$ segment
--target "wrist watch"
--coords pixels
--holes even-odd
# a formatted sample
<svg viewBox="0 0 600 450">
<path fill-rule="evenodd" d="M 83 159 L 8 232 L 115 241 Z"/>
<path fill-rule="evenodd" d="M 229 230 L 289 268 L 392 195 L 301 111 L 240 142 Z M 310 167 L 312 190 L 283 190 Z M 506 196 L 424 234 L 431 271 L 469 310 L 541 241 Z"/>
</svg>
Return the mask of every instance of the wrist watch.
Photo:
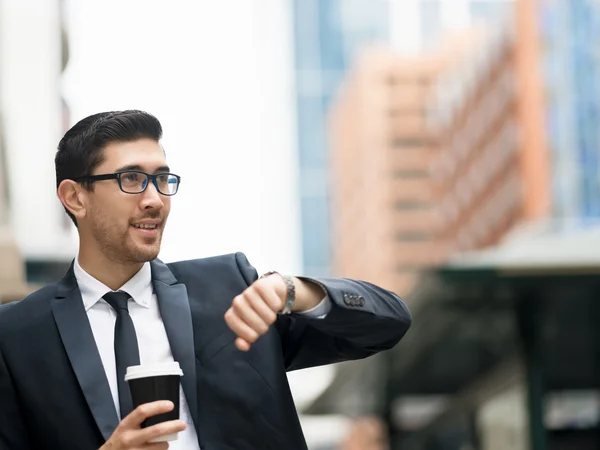
<svg viewBox="0 0 600 450">
<path fill-rule="evenodd" d="M 276 271 L 270 271 L 261 276 L 261 278 L 269 276 L 275 274 L 281 276 L 286 286 L 286 299 L 285 304 L 283 308 L 278 314 L 286 315 L 291 313 L 293 305 L 295 301 L 295 287 L 294 282 L 292 277 L 285 275 L 283 275 Z"/>
</svg>

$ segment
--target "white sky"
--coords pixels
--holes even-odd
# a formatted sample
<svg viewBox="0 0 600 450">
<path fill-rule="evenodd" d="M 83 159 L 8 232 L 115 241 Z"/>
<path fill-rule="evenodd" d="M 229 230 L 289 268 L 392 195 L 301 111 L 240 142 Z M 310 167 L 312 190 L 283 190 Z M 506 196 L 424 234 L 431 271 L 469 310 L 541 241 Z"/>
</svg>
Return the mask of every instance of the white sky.
<svg viewBox="0 0 600 450">
<path fill-rule="evenodd" d="M 131 108 L 148 110 L 163 122 L 164 142 L 170 166 L 183 178 L 181 189 L 175 198 L 161 256 L 165 261 L 184 259 L 242 250 L 261 272 L 272 268 L 297 273 L 300 269 L 300 238 L 296 179 L 295 126 L 290 18 L 287 3 L 279 0 L 160 1 L 156 0 L 67 0 L 71 58 L 64 78 L 64 88 L 74 121 L 99 111 Z"/>
</svg>

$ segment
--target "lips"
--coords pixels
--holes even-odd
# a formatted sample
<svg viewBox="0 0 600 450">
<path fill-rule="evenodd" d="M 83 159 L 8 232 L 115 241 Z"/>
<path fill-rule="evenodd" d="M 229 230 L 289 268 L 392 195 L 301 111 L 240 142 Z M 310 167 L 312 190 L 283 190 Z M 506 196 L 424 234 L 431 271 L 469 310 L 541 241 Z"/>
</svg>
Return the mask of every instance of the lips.
<svg viewBox="0 0 600 450">
<path fill-rule="evenodd" d="M 154 230 L 158 228 L 158 224 L 134 224 L 133 227 L 135 228 L 147 230 Z"/>
<path fill-rule="evenodd" d="M 137 232 L 147 236 L 156 236 L 161 229 L 164 222 L 157 218 L 144 218 L 146 219 L 141 219 L 130 225 L 137 230 Z"/>
</svg>

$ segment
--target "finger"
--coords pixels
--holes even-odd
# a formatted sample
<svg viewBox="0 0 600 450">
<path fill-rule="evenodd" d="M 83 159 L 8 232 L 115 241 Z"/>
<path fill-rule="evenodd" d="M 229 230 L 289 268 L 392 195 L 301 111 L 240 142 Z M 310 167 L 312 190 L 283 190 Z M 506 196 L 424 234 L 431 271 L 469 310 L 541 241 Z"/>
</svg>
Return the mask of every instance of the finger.
<svg viewBox="0 0 600 450">
<path fill-rule="evenodd" d="M 136 440 L 137 441 L 134 445 L 149 445 L 164 444 L 162 443 L 149 443 L 153 440 L 160 437 L 184 431 L 187 427 L 186 423 L 180 420 L 173 420 L 156 424 L 150 427 L 145 428 L 136 432 L 137 433 Z M 148 448 L 154 448 L 153 446 Z"/>
<path fill-rule="evenodd" d="M 269 309 L 265 303 L 265 302 L 254 289 L 251 288 L 246 290 L 242 296 L 243 301 L 234 302 L 233 307 L 238 317 L 239 317 L 249 326 L 260 335 L 265 334 L 268 330 L 270 324 L 265 321 L 257 312 L 254 307 L 254 304 L 259 305 L 263 305 L 267 310 Z"/>
<path fill-rule="evenodd" d="M 267 303 L 270 308 L 272 312 L 276 313 L 282 310 L 284 305 L 284 301 L 278 292 L 276 287 L 272 285 L 272 281 L 266 280 L 264 284 L 262 283 L 255 283 L 254 287 L 261 297 L 263 301 Z M 273 319 L 273 323 L 276 318 L 276 314 Z"/>
<path fill-rule="evenodd" d="M 240 350 L 246 352 L 250 350 L 251 344 L 241 338 L 237 338 L 235 342 L 236 347 Z"/>
<path fill-rule="evenodd" d="M 260 318 L 262 321 L 268 325 L 270 325 L 274 323 L 277 317 L 276 313 L 270 306 L 273 300 L 270 301 L 269 299 L 263 297 L 268 297 L 268 294 L 271 294 L 277 297 L 272 290 L 265 289 L 266 292 L 261 295 L 257 292 L 249 292 L 248 298 L 248 302 L 254 311 Z"/>
<path fill-rule="evenodd" d="M 156 443 L 153 443 L 145 445 L 144 445 L 143 449 L 146 450 L 168 450 L 169 448 L 169 443 L 167 442 L 160 442 Z"/>
<path fill-rule="evenodd" d="M 139 428 L 144 420 L 150 417 L 168 412 L 173 410 L 174 406 L 173 402 L 164 400 L 166 401 L 160 401 L 152 402 L 140 405 L 126 417 L 122 421 L 120 427 L 128 429 Z"/>
<path fill-rule="evenodd" d="M 225 317 L 226 322 L 232 331 L 239 337 L 243 339 L 249 343 L 253 343 L 259 338 L 259 334 L 241 319 L 237 314 L 233 307 L 226 312 Z"/>
</svg>

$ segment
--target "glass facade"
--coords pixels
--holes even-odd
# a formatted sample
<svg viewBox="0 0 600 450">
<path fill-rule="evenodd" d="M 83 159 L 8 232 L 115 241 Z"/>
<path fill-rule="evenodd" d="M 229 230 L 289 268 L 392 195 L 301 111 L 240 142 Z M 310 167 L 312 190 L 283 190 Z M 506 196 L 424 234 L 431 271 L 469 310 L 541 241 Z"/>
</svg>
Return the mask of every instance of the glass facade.
<svg viewBox="0 0 600 450">
<path fill-rule="evenodd" d="M 600 3 L 593 0 L 564 1 L 560 0 L 548 0 L 541 2 L 540 11 L 543 52 L 543 64 L 547 111 L 547 122 L 552 168 L 553 216 L 559 219 L 569 219 L 568 223 L 580 225 L 596 224 L 600 218 L 600 130 L 598 126 L 600 117 L 600 57 L 595 44 L 600 38 Z"/>
<path fill-rule="evenodd" d="M 484 20 L 497 20 L 508 14 L 512 13 L 512 0 L 470 0 L 470 13 L 472 18 Z"/>
<path fill-rule="evenodd" d="M 456 13 L 455 8 L 446 0 L 420 0 L 420 25 L 423 47 L 428 48 L 435 45 L 437 41 L 452 21 L 452 15 Z M 465 0 L 469 23 L 488 22 L 497 22 L 503 18 L 512 11 L 512 2 L 509 0 Z"/>
<path fill-rule="evenodd" d="M 326 123 L 330 105 L 344 77 L 362 46 L 387 40 L 388 30 L 388 0 L 293 0 L 298 137 L 303 255 L 304 273 L 314 276 L 326 276 L 331 274 L 331 254 L 329 192 L 329 147 Z"/>
</svg>

